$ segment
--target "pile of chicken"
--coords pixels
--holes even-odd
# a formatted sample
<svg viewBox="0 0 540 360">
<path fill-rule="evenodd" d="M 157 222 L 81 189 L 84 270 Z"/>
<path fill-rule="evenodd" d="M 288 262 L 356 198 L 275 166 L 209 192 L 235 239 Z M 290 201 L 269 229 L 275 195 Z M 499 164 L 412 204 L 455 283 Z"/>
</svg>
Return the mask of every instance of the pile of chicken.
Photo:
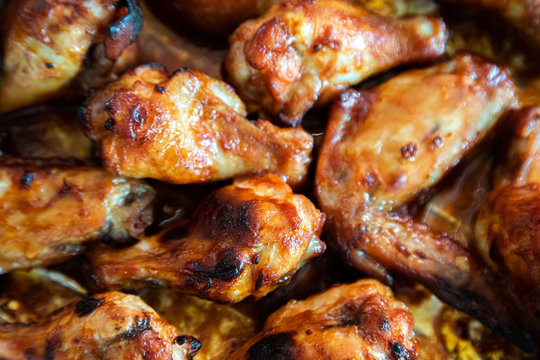
<svg viewBox="0 0 540 360">
<path fill-rule="evenodd" d="M 134 0 L 14 0 L 1 2 L 0 103 L 0 135 L 0 273 L 3 279 L 31 269 L 61 276 L 66 271 L 88 287 L 59 306 L 23 321 L 16 314 L 0 320 L 0 359 L 192 359 L 214 345 L 198 334 L 173 326 L 174 311 L 164 311 L 174 300 L 184 306 L 200 303 L 180 296 L 190 295 L 220 304 L 242 304 L 233 311 L 283 295 L 283 288 L 303 288 L 302 280 L 314 275 L 328 253 L 337 254 L 339 267 L 325 266 L 324 272 L 341 271 L 349 266 L 356 270 L 348 281 L 332 280 L 306 298 L 283 302 L 259 327 L 243 340 L 221 349 L 221 359 L 375 359 L 406 360 L 430 358 L 432 349 L 421 349 L 410 309 L 393 295 L 406 284 L 419 283 L 448 305 L 465 313 L 525 351 L 533 354 L 540 345 L 540 106 L 523 106 L 519 82 L 508 67 L 471 53 L 450 51 L 450 30 L 441 16 L 380 14 L 364 1 L 328 0 L 157 1 L 187 28 L 203 37 L 229 38 L 221 66 L 224 81 L 195 68 L 168 69 L 154 62 L 140 62 L 153 56 L 138 39 L 144 24 L 141 4 Z M 471 232 L 464 238 L 418 215 L 421 208 L 451 185 L 456 173 L 487 149 L 498 154 L 483 175 L 490 188 L 468 219 Z M 531 53 L 540 48 L 540 0 L 450 0 L 446 8 L 459 6 L 503 21 Z M 37 130 L 42 145 L 32 145 L 32 129 L 21 120 L 42 104 L 58 108 L 77 103 L 79 124 L 69 122 L 62 148 L 51 147 L 44 130 Z M 197 191 L 207 188 L 188 212 L 163 221 L 163 204 L 181 192 Z M 302 128 L 311 115 L 324 119 L 323 140 Z M 64 129 L 56 128 L 51 136 L 57 139 Z M 8 309 L 17 310 L 20 305 L 7 301 Z M 56 297 L 42 301 L 54 307 Z M 13 280 L 3 291 L 13 291 Z"/>
</svg>

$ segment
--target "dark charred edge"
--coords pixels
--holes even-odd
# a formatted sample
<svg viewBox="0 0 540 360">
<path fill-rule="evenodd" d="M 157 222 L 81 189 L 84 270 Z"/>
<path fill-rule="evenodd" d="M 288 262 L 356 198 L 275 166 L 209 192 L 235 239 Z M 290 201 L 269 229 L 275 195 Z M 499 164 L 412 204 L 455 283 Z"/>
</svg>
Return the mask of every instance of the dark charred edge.
<svg viewBox="0 0 540 360">
<path fill-rule="evenodd" d="M 151 317 L 150 315 L 147 315 L 142 318 L 138 316 L 135 317 L 135 325 L 131 328 L 125 332 L 119 335 L 119 338 L 123 340 L 132 340 L 136 338 L 143 332 L 150 329 L 150 325 Z"/>
<path fill-rule="evenodd" d="M 142 11 L 139 7 L 136 0 L 121 0 L 120 3 L 121 6 L 128 9 L 127 15 L 116 20 L 110 26 L 104 43 L 105 45 L 106 57 L 113 62 L 122 52 L 126 47 L 134 43 L 143 26 L 143 16 Z"/>
<path fill-rule="evenodd" d="M 54 360 L 56 351 L 60 344 L 59 343 L 58 339 L 54 338 L 48 338 L 50 339 L 46 339 L 44 356 L 44 360 Z"/>
<path fill-rule="evenodd" d="M 186 72 L 190 73 L 194 73 L 195 71 L 188 67 L 182 67 L 177 69 L 172 72 L 170 77 L 172 78 L 173 76 Z"/>
<path fill-rule="evenodd" d="M 207 281 L 210 285 L 213 279 L 218 279 L 226 281 L 231 281 L 237 278 L 242 272 L 244 268 L 244 264 L 236 255 L 235 248 L 226 250 L 219 255 L 217 261 L 217 265 L 214 267 L 207 266 L 197 262 L 192 263 L 187 265 L 187 269 L 192 272 L 193 272 L 195 277 L 203 281 Z"/>
<path fill-rule="evenodd" d="M 33 172 L 28 170 L 24 170 L 23 174 L 20 180 L 20 184 L 21 188 L 26 189 L 28 189 L 31 185 L 34 179 L 36 174 Z"/>
<path fill-rule="evenodd" d="M 85 134 L 87 135 L 90 133 L 91 129 L 90 114 L 90 110 L 89 106 L 92 99 L 93 99 L 93 95 L 90 95 L 83 105 L 79 106 L 77 109 L 77 118 L 82 129 Z"/>
<path fill-rule="evenodd" d="M 393 341 L 389 343 L 390 351 L 390 359 L 393 360 L 411 360 L 416 358 L 415 354 L 410 352 L 406 347 L 402 345 L 398 342 Z"/>
<path fill-rule="evenodd" d="M 104 300 L 105 299 L 97 299 L 92 297 L 86 296 L 75 305 L 75 309 L 74 311 L 77 316 L 82 317 L 89 315 L 94 312 L 97 308 L 103 304 Z"/>
<path fill-rule="evenodd" d="M 64 180 L 64 181 L 63 185 L 58 194 L 59 195 L 65 195 L 69 194 L 72 190 L 71 186 Z"/>
<path fill-rule="evenodd" d="M 155 85 L 154 87 L 154 91 L 155 91 L 159 93 L 164 94 L 165 92 L 165 87 L 159 85 Z"/>
<path fill-rule="evenodd" d="M 294 333 L 287 333 L 283 332 L 269 335 L 264 337 L 249 348 L 247 352 L 247 360 L 271 360 L 282 359 L 293 360 L 297 358 L 296 353 L 295 355 L 296 345 L 294 339 Z"/>
<path fill-rule="evenodd" d="M 183 336 L 179 336 L 177 337 L 173 340 L 173 344 L 176 344 L 184 347 L 186 351 L 186 355 L 188 359 L 191 359 L 197 354 L 201 347 L 201 345 L 200 341 L 196 338 L 192 336 L 188 336 L 184 335 Z M 186 345 L 186 347 L 183 346 Z"/>
</svg>

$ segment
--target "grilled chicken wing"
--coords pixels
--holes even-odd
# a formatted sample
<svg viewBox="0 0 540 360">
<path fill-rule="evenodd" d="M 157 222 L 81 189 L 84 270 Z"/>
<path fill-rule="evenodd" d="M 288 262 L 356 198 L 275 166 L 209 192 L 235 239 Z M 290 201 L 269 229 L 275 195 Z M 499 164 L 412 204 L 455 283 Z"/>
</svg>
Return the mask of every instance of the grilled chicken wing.
<svg viewBox="0 0 540 360">
<path fill-rule="evenodd" d="M 459 6 L 469 6 L 488 11 L 488 14 L 495 13 L 518 29 L 537 44 L 540 44 L 540 1 L 536 0 L 444 0 Z"/>
<path fill-rule="evenodd" d="M 191 359 L 200 347 L 198 340 L 190 336 L 177 336 L 175 327 L 162 320 L 158 314 L 138 297 L 115 292 L 111 292 L 83 298 L 82 300 L 71 304 L 35 324 L 0 324 L 0 359 L 18 360 L 37 359 L 88 359 L 104 360 L 109 359 L 168 359 L 172 360 Z"/>
<path fill-rule="evenodd" d="M 154 191 L 143 182 L 113 176 L 99 168 L 65 165 L 47 165 L 46 163 L 7 161 L 0 165 L 0 274 L 15 269 L 46 265 L 60 262 L 82 252 L 89 241 L 100 238 L 105 241 L 123 241 L 132 236 L 139 236 L 153 218 L 150 204 L 154 196 Z"/>
<path fill-rule="evenodd" d="M 521 110 L 509 118 L 510 133 L 513 133 L 508 162 L 505 166 L 507 171 L 500 183 L 488 197 L 478 215 L 475 227 L 475 241 L 480 253 L 484 259 L 494 270 L 503 275 L 509 275 L 510 279 L 505 281 L 516 296 L 516 303 L 520 303 L 524 308 L 523 322 L 535 332 L 536 338 L 540 338 L 540 281 L 540 122 L 540 107 L 530 107 Z"/>
<path fill-rule="evenodd" d="M 148 177 L 177 184 L 220 180 L 247 174 L 267 171 L 281 173 L 293 184 L 301 182 L 306 175 L 313 143 L 312 136 L 300 129 L 280 129 L 265 121 L 250 122 L 245 117 L 246 113 L 244 105 L 228 85 L 198 72 L 182 69 L 170 75 L 161 68 L 153 65 L 144 65 L 136 68 L 89 99 L 83 115 L 86 134 L 97 143 L 104 167 L 115 174 L 139 178 Z"/>
<path fill-rule="evenodd" d="M 447 34 L 445 25 L 441 20 L 422 17 L 418 17 L 402 20 L 395 20 L 371 13 L 359 6 L 340 0 L 290 0 L 276 5 L 259 18 L 245 22 L 230 37 L 230 48 L 224 63 L 225 74 L 251 110 L 261 110 L 289 124 L 295 124 L 313 104 L 323 104 L 334 98 L 347 87 L 358 83 L 369 76 L 403 63 L 433 59 L 443 53 Z"/>
<path fill-rule="evenodd" d="M 142 14 L 135 0 L 116 1 L 112 0 L 17 0 L 10 4 L 3 17 L 7 22 L 2 23 L 3 45 L 3 62 L 1 70 L 0 91 L 0 113 L 37 103 L 58 96 L 64 90 L 75 83 L 85 87 L 99 83 L 99 79 L 108 79 L 115 66 L 121 65 L 115 61 L 127 62 L 130 55 L 129 51 L 123 52 L 134 40 L 142 25 Z"/>
<path fill-rule="evenodd" d="M 321 207 L 329 217 L 330 231 L 335 242 L 345 255 L 358 269 L 391 282 L 391 278 L 387 270 L 395 270 L 423 283 L 442 299 L 457 308 L 470 314 L 524 346 L 531 346 L 526 334 L 522 333 L 516 324 L 505 301 L 496 290 L 498 285 L 496 279 L 486 266 L 447 234 L 438 233 L 408 216 L 403 206 L 434 185 L 478 143 L 508 108 L 514 105 L 514 85 L 507 72 L 494 65 L 469 55 L 461 55 L 448 62 L 426 69 L 406 72 L 369 91 L 351 91 L 344 93 L 332 109 L 329 124 L 321 150 L 316 177 L 316 191 Z"/>
<path fill-rule="evenodd" d="M 270 316 L 261 332 L 232 355 L 231 359 L 341 359 L 416 359 L 418 355 L 418 345 L 414 336 L 412 316 L 404 304 L 394 299 L 390 290 L 375 280 L 366 279 L 352 284 L 337 286 L 301 301 L 293 300 Z"/>
<path fill-rule="evenodd" d="M 325 218 L 306 197 L 293 193 L 288 185 L 275 175 L 268 174 L 264 176 L 243 180 L 217 190 L 204 200 L 189 219 L 172 227 L 157 235 L 143 239 L 136 245 L 128 249 L 95 252 L 92 261 L 95 271 L 94 277 L 99 287 L 107 289 L 138 289 L 152 283 L 162 284 L 174 289 L 225 303 L 239 302 L 249 296 L 259 298 L 276 288 L 287 283 L 295 272 L 310 259 L 324 253 L 325 245 L 319 238 Z"/>
</svg>

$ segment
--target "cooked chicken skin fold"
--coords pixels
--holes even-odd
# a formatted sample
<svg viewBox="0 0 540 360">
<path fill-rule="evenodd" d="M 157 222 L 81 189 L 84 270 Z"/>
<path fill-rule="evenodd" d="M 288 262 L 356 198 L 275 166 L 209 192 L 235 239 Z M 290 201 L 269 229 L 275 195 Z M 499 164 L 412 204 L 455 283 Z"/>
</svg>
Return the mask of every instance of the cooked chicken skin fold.
<svg viewBox="0 0 540 360">
<path fill-rule="evenodd" d="M 447 234 L 435 232 L 426 225 L 416 222 L 403 211 L 403 206 L 434 185 L 474 147 L 495 124 L 501 114 L 514 105 L 515 88 L 509 74 L 495 65 L 469 55 L 460 55 L 448 62 L 425 69 L 406 72 L 368 91 L 351 91 L 344 93 L 332 108 L 329 123 L 320 154 L 316 176 L 316 192 L 321 208 L 328 216 L 331 237 L 347 259 L 360 270 L 391 283 L 392 279 L 387 270 L 397 271 L 425 285 L 439 297 L 453 306 L 470 314 L 522 346 L 530 348 L 530 341 L 515 322 L 505 298 L 497 290 L 499 285 L 495 277 L 484 264 Z"/>
<path fill-rule="evenodd" d="M 16 269 L 48 265 L 60 262 L 81 253 L 92 240 L 101 239 L 107 242 L 121 242 L 140 235 L 153 218 L 151 203 L 154 197 L 154 190 L 141 181 L 112 176 L 102 169 L 82 166 L 62 165 L 50 165 L 46 163 L 14 161 L 0 164 L 0 274 Z"/>
<path fill-rule="evenodd" d="M 275 172 L 286 176 L 289 183 L 296 184 L 302 181 L 306 175 L 313 144 L 312 136 L 300 129 L 281 129 L 263 120 L 252 122 L 247 120 L 244 105 L 228 84 L 195 71 L 181 69 L 171 75 L 159 66 L 150 64 L 137 67 L 90 98 L 82 114 L 85 132 L 97 145 L 105 168 L 116 174 L 138 178 L 148 177 L 175 184 L 181 184 L 221 180 L 253 173 L 266 172 Z"/>
<path fill-rule="evenodd" d="M 529 38 L 533 40 L 537 46 L 540 45 L 540 1 L 536 0 L 445 0 L 458 6 L 475 8 L 486 13 L 484 14 L 493 17 L 492 14 L 497 14 L 501 18 L 507 21 Z M 500 27 L 500 22 L 495 23 Z"/>
<path fill-rule="evenodd" d="M 92 254 L 92 263 L 95 269 L 94 277 L 98 286 L 103 289 L 123 289 L 138 290 L 150 284 L 161 284 L 181 292 L 192 294 L 223 303 L 236 303 L 248 297 L 259 298 L 278 287 L 286 284 L 298 269 L 310 259 L 324 253 L 325 245 L 319 238 L 325 218 L 306 197 L 293 193 L 288 185 L 275 175 L 268 174 L 264 176 L 237 181 L 232 185 L 219 189 L 204 200 L 187 221 L 177 224 L 157 235 L 145 238 L 133 247 L 120 250 L 100 251 Z"/>
<path fill-rule="evenodd" d="M 244 23 L 229 37 L 230 48 L 225 59 L 224 68 L 226 77 L 236 89 L 251 111 L 259 110 L 288 124 L 296 124 L 313 104 L 322 105 L 333 99 L 346 88 L 359 83 L 369 76 L 403 63 L 431 60 L 443 54 L 447 35 L 446 27 L 440 19 L 421 17 L 399 20 L 383 17 L 369 12 L 360 6 L 348 3 L 342 0 L 290 0 L 273 6 L 262 16 Z"/>
<path fill-rule="evenodd" d="M 475 241 L 481 255 L 491 268 L 501 274 L 509 277 L 505 282 L 515 296 L 516 304 L 520 304 L 523 310 L 522 321 L 534 332 L 536 339 L 540 339 L 540 281 L 540 117 L 540 107 L 527 107 L 511 115 L 507 124 L 509 134 L 513 134 L 508 159 L 499 184 L 485 201 L 478 215 L 475 227 Z M 536 341 L 540 346 L 540 340 Z"/>
<path fill-rule="evenodd" d="M 235 360 L 246 359 L 328 359 L 337 360 L 354 359 L 358 360 L 369 359 L 418 359 L 419 348 L 413 332 L 414 323 L 413 318 L 405 304 L 396 300 L 390 290 L 375 280 L 365 279 L 352 284 L 336 286 L 324 292 L 300 301 L 293 300 L 272 314 L 267 320 L 263 330 L 229 357 Z"/>
<path fill-rule="evenodd" d="M 169 324 L 138 297 L 117 292 L 109 292 L 84 298 L 67 306 L 34 324 L 0 324 L 0 359 L 18 360 L 39 359 L 56 359 L 102 360 L 131 359 L 136 360 L 151 359 L 178 360 L 191 359 L 200 347 L 198 340 L 190 336 L 177 336 L 175 327 Z"/>
<path fill-rule="evenodd" d="M 0 113 L 5 112 L 44 101 L 62 94 L 66 88 L 77 83 L 84 87 L 97 84 L 100 78 L 109 79 L 118 61 L 128 61 L 126 56 L 130 56 L 128 46 L 133 43 L 142 25 L 142 14 L 135 0 L 46 0 L 16 0 L 11 3 L 3 15 L 5 21 L 2 26 L 3 51 L 0 86 Z M 128 47 L 127 53 L 122 52 Z"/>
</svg>

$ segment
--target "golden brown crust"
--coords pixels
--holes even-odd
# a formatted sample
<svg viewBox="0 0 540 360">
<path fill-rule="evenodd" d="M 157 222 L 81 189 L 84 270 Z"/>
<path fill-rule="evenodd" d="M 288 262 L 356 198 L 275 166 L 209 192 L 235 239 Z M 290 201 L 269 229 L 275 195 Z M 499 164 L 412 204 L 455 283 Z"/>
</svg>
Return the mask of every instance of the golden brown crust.
<svg viewBox="0 0 540 360">
<path fill-rule="evenodd" d="M 77 82 L 84 87 L 93 86 L 109 78 L 116 61 L 121 55 L 123 50 L 133 42 L 142 25 L 142 14 L 134 0 L 115 1 L 111 0 L 20 0 L 12 3 L 5 11 L 4 17 L 7 21 L 3 26 L 3 61 L 0 86 L 0 113 L 41 102 L 57 96 L 71 84 Z M 85 77 L 84 71 L 89 71 L 93 75 Z"/>
<path fill-rule="evenodd" d="M 2 251 L 0 255 L 0 274 L 16 269 L 47 265 L 60 262 L 82 252 L 90 241 L 100 238 L 108 242 L 115 241 L 121 242 L 140 235 L 153 220 L 153 212 L 150 205 L 154 197 L 154 191 L 143 182 L 112 176 L 102 169 L 82 166 L 58 166 L 41 163 L 24 161 L 12 163 L 1 163 L 0 168 L 0 238 L 2 245 Z"/>
<path fill-rule="evenodd" d="M 221 180 L 242 175 L 264 172 L 273 172 L 284 175 L 292 185 L 301 182 L 306 175 L 313 143 L 312 136 L 300 129 L 280 129 L 265 121 L 250 122 L 245 117 L 246 113 L 244 105 L 228 85 L 198 72 L 182 68 L 171 75 L 156 65 L 150 64 L 137 67 L 90 98 L 86 106 L 83 125 L 88 136 L 97 143 L 104 167 L 114 173 L 137 178 L 149 177 L 171 183 L 180 184 Z"/>
<path fill-rule="evenodd" d="M 3 358 L 14 360 L 39 359 L 93 359 L 97 360 L 130 359 L 137 360 L 150 359 L 177 360 L 192 359 L 200 346 L 198 340 L 189 336 L 177 336 L 175 327 L 162 320 L 157 313 L 136 296 L 113 292 L 86 297 L 67 306 L 35 324 L 0 324 L 0 353 Z"/>
<path fill-rule="evenodd" d="M 296 124 L 312 105 L 327 103 L 349 86 L 356 84 L 371 75 L 402 63 L 431 60 L 443 54 L 446 37 L 446 26 L 438 19 L 419 17 L 403 20 L 394 20 L 371 13 L 359 6 L 339 0 L 290 0 L 274 6 L 259 18 L 245 22 L 229 37 L 230 48 L 224 63 L 224 69 L 227 77 L 251 110 L 260 110 L 289 124 Z"/>
<path fill-rule="evenodd" d="M 122 250 L 100 251 L 92 255 L 92 262 L 95 269 L 95 278 L 99 287 L 109 289 L 138 289 L 152 283 L 163 284 L 174 289 L 225 303 L 239 302 L 247 297 L 259 298 L 278 287 L 287 283 L 295 272 L 310 259 L 324 253 L 325 245 L 319 238 L 325 218 L 306 197 L 293 193 L 288 185 L 275 175 L 268 174 L 260 177 L 237 181 L 232 185 L 221 188 L 205 199 L 187 221 L 173 226 L 159 234 L 142 240 L 136 246 Z"/>
<path fill-rule="evenodd" d="M 309 359 L 394 359 L 417 359 L 419 348 L 414 336 L 412 316 L 404 304 L 394 299 L 390 290 L 375 280 L 360 280 L 353 284 L 337 286 L 301 301 L 293 300 L 270 316 L 267 320 L 264 329 L 232 355 L 230 359 L 292 359 L 296 360 Z"/>
<path fill-rule="evenodd" d="M 416 222 L 400 209 L 419 194 L 432 187 L 482 139 L 505 111 L 515 103 L 515 89 L 508 72 L 478 58 L 467 55 L 460 55 L 450 61 L 427 69 L 410 71 L 397 76 L 369 91 L 345 93 L 333 107 L 319 159 L 316 177 L 316 193 L 322 208 L 329 217 L 329 228 L 334 240 L 348 260 L 360 270 L 391 282 L 389 270 L 397 271 L 424 284 L 438 296 L 453 306 L 478 318 L 486 324 L 525 346 L 530 346 L 530 340 L 511 314 L 514 309 L 501 293 L 496 277 L 477 258 L 448 235 L 434 231 L 426 225 Z M 494 310 L 498 313 L 497 319 L 492 316 Z"/>
</svg>

